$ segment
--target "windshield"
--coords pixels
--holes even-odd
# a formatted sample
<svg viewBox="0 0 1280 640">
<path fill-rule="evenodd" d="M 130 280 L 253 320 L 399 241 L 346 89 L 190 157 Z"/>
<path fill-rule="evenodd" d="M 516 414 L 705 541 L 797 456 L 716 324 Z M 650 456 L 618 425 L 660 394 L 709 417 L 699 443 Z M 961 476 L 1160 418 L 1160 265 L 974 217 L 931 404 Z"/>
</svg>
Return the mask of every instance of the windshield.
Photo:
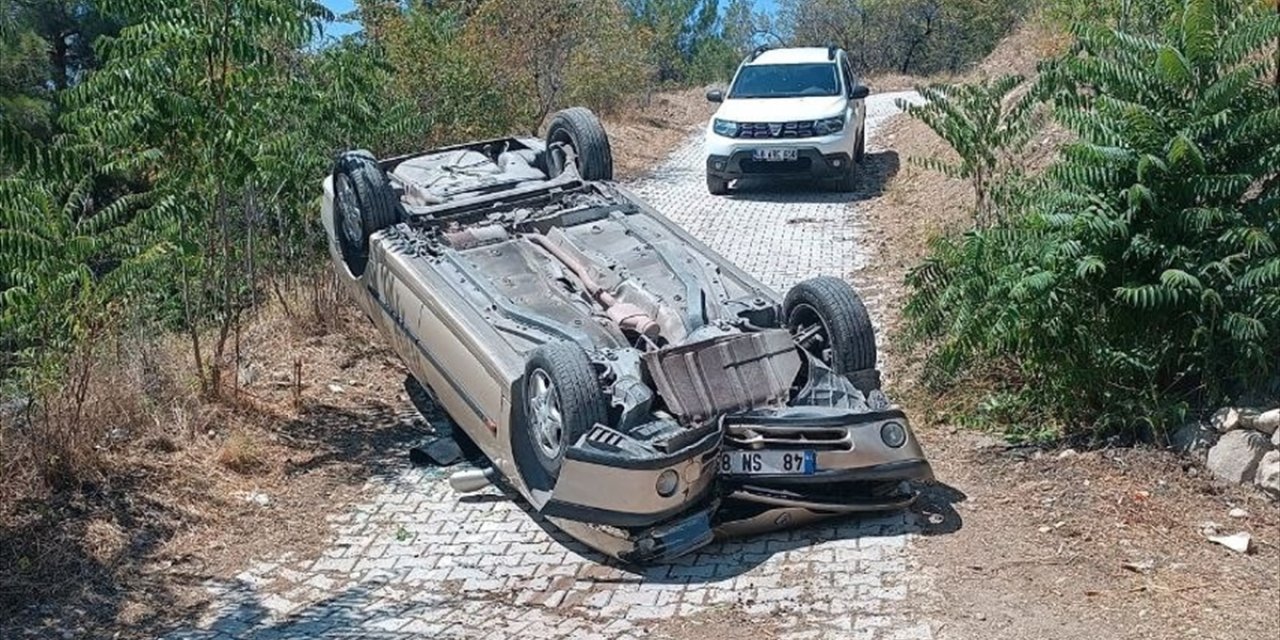
<svg viewBox="0 0 1280 640">
<path fill-rule="evenodd" d="M 729 98 L 784 98 L 818 96 L 839 96 L 840 88 L 836 65 L 829 63 L 805 64 L 751 65 L 742 68 L 730 92 Z"/>
</svg>

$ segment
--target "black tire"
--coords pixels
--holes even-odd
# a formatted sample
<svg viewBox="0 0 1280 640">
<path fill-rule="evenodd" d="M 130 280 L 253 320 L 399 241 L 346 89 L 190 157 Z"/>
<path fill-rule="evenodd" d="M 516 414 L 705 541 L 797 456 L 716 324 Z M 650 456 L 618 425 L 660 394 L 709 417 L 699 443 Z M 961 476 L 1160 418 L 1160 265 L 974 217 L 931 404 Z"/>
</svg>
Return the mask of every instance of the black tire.
<svg viewBox="0 0 1280 640">
<path fill-rule="evenodd" d="M 720 196 L 729 194 L 729 181 L 709 175 L 706 176 L 706 181 L 708 192 L 712 195 Z"/>
<path fill-rule="evenodd" d="M 563 172 L 567 156 L 556 148 L 559 144 L 571 147 L 576 157 L 576 165 L 581 178 L 587 181 L 612 180 L 614 175 L 611 147 L 606 133 L 598 118 L 588 108 L 574 107 L 555 113 L 548 128 L 546 140 L 548 146 L 547 161 L 549 174 L 554 177 Z"/>
<path fill-rule="evenodd" d="M 799 338 L 805 333 L 814 332 L 814 338 L 801 346 L 817 357 L 839 374 L 845 375 L 864 370 L 875 370 L 877 356 L 874 329 L 864 304 L 849 284 L 838 278 L 823 276 L 803 281 L 791 289 L 784 300 L 784 315 L 788 328 Z"/>
<path fill-rule="evenodd" d="M 861 164 L 865 158 L 866 140 L 865 124 L 863 128 L 860 132 L 855 147 L 853 159 L 854 165 Z"/>
<path fill-rule="evenodd" d="M 334 227 L 345 262 L 352 275 L 358 277 L 362 275 L 367 264 L 369 252 L 369 239 L 373 234 L 401 221 L 401 210 L 398 199 L 385 174 L 371 153 L 360 150 L 345 152 L 337 158 L 333 171 L 334 207 L 333 205 Z"/>
<path fill-rule="evenodd" d="M 528 360 L 523 380 L 522 409 L 522 424 L 527 432 L 532 451 L 542 469 L 553 483 L 558 476 L 565 452 L 593 426 L 607 421 L 607 407 L 594 370 L 586 354 L 578 345 L 571 343 L 549 343 L 536 348 Z M 550 383 L 551 398 L 560 414 L 559 435 L 550 442 L 543 440 L 544 433 L 540 425 L 545 418 L 534 405 L 539 401 L 537 387 L 540 376 Z"/>
</svg>

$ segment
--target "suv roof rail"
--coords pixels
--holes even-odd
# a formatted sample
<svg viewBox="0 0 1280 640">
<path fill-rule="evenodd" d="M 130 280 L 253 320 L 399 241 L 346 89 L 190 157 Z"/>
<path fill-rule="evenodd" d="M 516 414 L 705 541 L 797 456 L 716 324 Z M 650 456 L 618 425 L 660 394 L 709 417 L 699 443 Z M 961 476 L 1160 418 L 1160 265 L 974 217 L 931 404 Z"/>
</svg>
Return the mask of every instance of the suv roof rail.
<svg viewBox="0 0 1280 640">
<path fill-rule="evenodd" d="M 835 60 L 837 52 L 839 49 L 839 47 L 835 45 L 828 45 L 827 50 L 828 56 L 828 60 Z"/>
<path fill-rule="evenodd" d="M 748 62 L 752 62 L 756 60 L 760 55 L 767 51 L 771 49 L 772 47 L 768 45 L 761 45 L 752 51 L 752 52 L 748 58 Z"/>
</svg>

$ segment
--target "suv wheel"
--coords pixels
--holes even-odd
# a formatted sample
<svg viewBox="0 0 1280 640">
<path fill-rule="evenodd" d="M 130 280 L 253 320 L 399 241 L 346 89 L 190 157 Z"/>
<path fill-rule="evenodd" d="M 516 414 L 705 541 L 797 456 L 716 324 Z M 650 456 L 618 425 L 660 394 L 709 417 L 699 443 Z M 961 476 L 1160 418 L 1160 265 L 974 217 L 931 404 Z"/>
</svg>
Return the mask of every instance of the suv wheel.
<svg viewBox="0 0 1280 640">
<path fill-rule="evenodd" d="M 707 175 L 706 180 L 708 192 L 712 195 L 716 195 L 719 196 L 728 194 L 729 190 L 729 181 L 709 175 Z"/>
</svg>

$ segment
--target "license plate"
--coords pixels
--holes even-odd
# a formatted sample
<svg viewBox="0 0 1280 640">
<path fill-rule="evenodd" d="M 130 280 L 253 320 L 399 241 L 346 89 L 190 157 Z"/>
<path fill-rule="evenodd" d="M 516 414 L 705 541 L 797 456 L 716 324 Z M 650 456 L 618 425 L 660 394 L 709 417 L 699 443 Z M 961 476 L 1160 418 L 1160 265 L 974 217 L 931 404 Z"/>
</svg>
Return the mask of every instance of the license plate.
<svg viewBox="0 0 1280 640">
<path fill-rule="evenodd" d="M 775 162 L 790 161 L 795 161 L 798 157 L 798 150 L 794 149 L 756 149 L 753 153 L 753 159 L 757 161 Z"/>
<path fill-rule="evenodd" d="M 727 475 L 777 475 L 781 474 L 798 475 L 813 475 L 816 470 L 814 451 L 735 451 L 721 452 L 720 473 Z"/>
</svg>

